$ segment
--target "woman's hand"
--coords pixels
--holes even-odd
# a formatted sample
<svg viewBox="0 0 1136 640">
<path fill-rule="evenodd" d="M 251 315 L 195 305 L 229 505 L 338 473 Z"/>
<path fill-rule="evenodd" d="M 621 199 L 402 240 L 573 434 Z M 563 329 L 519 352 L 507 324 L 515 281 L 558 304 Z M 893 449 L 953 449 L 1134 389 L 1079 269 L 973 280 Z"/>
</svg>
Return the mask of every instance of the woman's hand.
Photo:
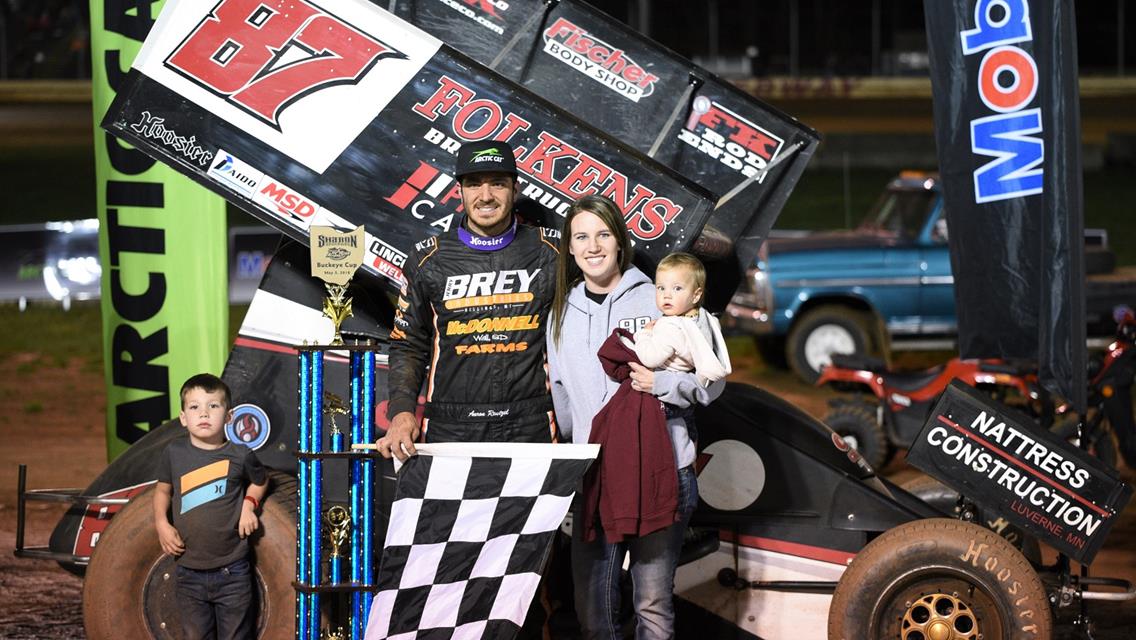
<svg viewBox="0 0 1136 640">
<path fill-rule="evenodd" d="M 633 362 L 629 364 L 632 370 L 630 376 L 632 380 L 632 389 L 646 393 L 652 394 L 654 387 L 654 372 L 640 364 Z"/>
</svg>

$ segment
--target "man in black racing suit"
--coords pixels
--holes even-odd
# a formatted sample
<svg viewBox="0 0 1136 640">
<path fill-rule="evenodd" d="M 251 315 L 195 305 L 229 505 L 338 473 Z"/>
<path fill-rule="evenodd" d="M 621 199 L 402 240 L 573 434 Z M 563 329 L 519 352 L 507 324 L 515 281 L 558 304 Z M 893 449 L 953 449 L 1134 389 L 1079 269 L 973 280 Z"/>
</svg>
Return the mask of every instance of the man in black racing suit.
<svg viewBox="0 0 1136 640">
<path fill-rule="evenodd" d="M 421 428 L 415 415 L 419 394 L 427 375 L 425 419 L 421 426 L 427 442 L 551 442 L 554 434 L 545 362 L 545 318 L 553 296 L 556 274 L 556 240 L 545 230 L 517 223 L 512 207 L 518 190 L 513 149 L 506 143 L 488 140 L 465 144 L 459 149 L 455 174 L 459 181 L 465 215 L 457 228 L 419 243 L 406 261 L 406 284 L 399 299 L 390 345 L 388 432 L 376 443 L 382 456 L 403 459 L 414 453 Z"/>
</svg>

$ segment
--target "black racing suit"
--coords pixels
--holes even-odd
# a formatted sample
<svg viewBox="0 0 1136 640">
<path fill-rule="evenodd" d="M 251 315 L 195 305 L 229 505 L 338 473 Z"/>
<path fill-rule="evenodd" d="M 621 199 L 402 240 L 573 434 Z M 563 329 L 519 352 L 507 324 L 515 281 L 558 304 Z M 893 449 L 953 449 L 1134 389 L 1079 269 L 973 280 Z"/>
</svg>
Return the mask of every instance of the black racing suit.
<svg viewBox="0 0 1136 640">
<path fill-rule="evenodd" d="M 406 284 L 400 297 L 391 335 L 388 414 L 391 418 L 404 411 L 414 412 L 427 374 L 425 421 L 423 425 L 427 442 L 466 441 L 552 442 L 553 428 L 545 362 L 545 324 L 554 292 L 557 250 L 554 232 L 518 223 L 516 235 L 508 245 L 495 251 L 482 251 L 466 246 L 453 230 L 418 244 L 406 262 Z"/>
</svg>

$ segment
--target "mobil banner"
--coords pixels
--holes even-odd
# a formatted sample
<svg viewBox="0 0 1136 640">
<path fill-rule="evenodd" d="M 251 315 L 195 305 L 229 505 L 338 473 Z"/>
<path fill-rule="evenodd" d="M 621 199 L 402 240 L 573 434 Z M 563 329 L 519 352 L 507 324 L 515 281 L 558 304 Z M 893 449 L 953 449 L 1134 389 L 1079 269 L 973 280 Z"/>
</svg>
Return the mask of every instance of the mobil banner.
<svg viewBox="0 0 1136 640">
<path fill-rule="evenodd" d="M 1085 315 L 1080 127 L 1074 3 L 1068 0 L 925 0 L 937 147 L 950 232 L 949 241 L 958 315 L 960 353 L 965 358 L 1008 357 L 1038 360 L 1042 383 L 1083 410 L 1085 403 Z"/>
<path fill-rule="evenodd" d="M 728 196 L 711 218 L 710 225 L 735 240 L 742 266 L 751 261 L 820 140 L 816 132 L 581 1 L 571 0 L 393 0 L 395 13 L 504 76 L 550 100 L 612 136 L 653 157 L 715 193 Z"/>
<path fill-rule="evenodd" d="M 1079 562 L 1089 565 L 1133 493 L 1132 487 L 1121 481 L 1116 470 L 1036 425 L 1028 417 L 989 400 L 965 384 L 955 381 L 944 393 L 909 452 L 907 460 L 981 506 L 1015 524 Z"/>
<path fill-rule="evenodd" d="M 347 229 L 365 225 L 365 267 L 399 288 L 408 250 L 424 237 L 451 229 L 460 222 L 460 190 L 452 174 L 453 156 L 461 142 L 483 139 L 506 140 L 515 147 L 526 218 L 557 229 L 569 204 L 581 195 L 598 193 L 611 197 L 621 209 L 639 254 L 648 268 L 668 252 L 690 248 L 711 213 L 716 195 L 494 73 L 366 0 L 224 0 L 210 3 L 168 2 L 102 126 L 305 243 L 312 224 Z"/>
</svg>

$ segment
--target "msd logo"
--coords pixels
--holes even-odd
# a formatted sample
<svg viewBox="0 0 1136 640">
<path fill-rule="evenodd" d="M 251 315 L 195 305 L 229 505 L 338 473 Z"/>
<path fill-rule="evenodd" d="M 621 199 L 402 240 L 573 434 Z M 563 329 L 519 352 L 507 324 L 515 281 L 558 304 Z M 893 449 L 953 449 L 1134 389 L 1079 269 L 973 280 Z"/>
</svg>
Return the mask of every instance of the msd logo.
<svg viewBox="0 0 1136 640">
<path fill-rule="evenodd" d="M 714 159 L 746 177 L 752 177 L 765 169 L 779 153 L 785 141 L 703 95 L 694 99 L 692 115 L 685 129 L 680 130 L 679 139 L 696 149 L 701 153 Z M 765 176 L 761 174 L 756 181 L 762 182 Z"/>
<path fill-rule="evenodd" d="M 303 229 L 310 227 L 314 215 L 319 211 L 321 207 L 300 193 L 269 176 L 265 175 L 253 197 L 253 201 L 276 214 L 290 224 Z"/>
<path fill-rule="evenodd" d="M 589 34 L 586 30 L 563 18 L 559 19 L 544 32 L 544 52 L 550 55 L 626 98 L 634 102 L 653 94 L 655 82 L 659 77 L 646 71 L 638 65 L 621 50 Z"/>
</svg>

